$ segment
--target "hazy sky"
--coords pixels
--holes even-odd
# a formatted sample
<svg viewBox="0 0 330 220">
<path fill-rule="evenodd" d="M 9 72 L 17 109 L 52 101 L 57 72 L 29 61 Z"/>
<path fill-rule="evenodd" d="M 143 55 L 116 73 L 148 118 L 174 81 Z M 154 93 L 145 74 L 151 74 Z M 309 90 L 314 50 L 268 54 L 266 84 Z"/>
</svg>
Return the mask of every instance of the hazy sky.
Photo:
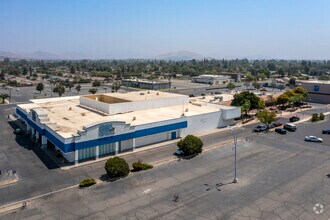
<svg viewBox="0 0 330 220">
<path fill-rule="evenodd" d="M 0 51 L 28 52 L 43 51 L 58 53 L 69 51 L 81 53 L 93 58 L 148 58 L 164 53 L 185 50 L 216 58 L 238 58 L 260 55 L 273 58 L 296 59 L 330 59 L 330 0 L 161 0 L 57 0 L 0 0 Z"/>
</svg>

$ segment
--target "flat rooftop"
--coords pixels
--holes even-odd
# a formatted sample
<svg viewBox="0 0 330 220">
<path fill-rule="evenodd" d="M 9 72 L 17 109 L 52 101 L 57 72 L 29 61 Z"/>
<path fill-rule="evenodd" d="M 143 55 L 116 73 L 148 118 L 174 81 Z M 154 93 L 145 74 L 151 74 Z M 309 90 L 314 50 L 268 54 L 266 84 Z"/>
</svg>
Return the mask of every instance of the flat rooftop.
<svg viewBox="0 0 330 220">
<path fill-rule="evenodd" d="M 34 109 L 38 112 L 42 112 L 42 114 L 48 114 L 48 118 L 45 123 L 62 137 L 67 138 L 77 134 L 79 130 L 83 130 L 83 127 L 88 125 L 106 121 L 122 121 L 133 126 L 152 123 L 174 119 L 180 118 L 184 111 L 185 116 L 191 116 L 219 111 L 222 107 L 218 105 L 208 104 L 205 103 L 201 105 L 189 104 L 157 108 L 155 109 L 143 110 L 113 115 L 108 115 L 80 105 L 79 100 L 79 96 L 71 96 L 73 97 L 54 98 L 31 100 L 33 103 L 17 105 L 21 108 L 28 112 L 32 109 Z M 109 93 L 109 95 L 119 98 L 126 99 L 131 101 L 146 100 L 143 98 L 155 99 L 160 96 L 165 97 L 181 96 L 181 95 L 169 93 L 160 93 L 156 95 L 157 91 L 150 91 L 149 96 L 140 95 L 141 92 L 132 92 L 124 94 L 120 93 Z"/>
<path fill-rule="evenodd" d="M 330 81 L 328 80 L 297 80 L 297 82 L 305 83 L 318 84 L 330 84 Z"/>
</svg>

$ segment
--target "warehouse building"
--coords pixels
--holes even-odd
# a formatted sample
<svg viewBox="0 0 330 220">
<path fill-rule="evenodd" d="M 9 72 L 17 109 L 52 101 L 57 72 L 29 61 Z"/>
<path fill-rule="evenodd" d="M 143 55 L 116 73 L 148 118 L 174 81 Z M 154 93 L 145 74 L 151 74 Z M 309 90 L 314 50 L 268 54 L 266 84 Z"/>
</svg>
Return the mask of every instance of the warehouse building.
<svg viewBox="0 0 330 220">
<path fill-rule="evenodd" d="M 42 147 L 51 145 L 62 154 L 67 161 L 76 163 L 86 159 L 97 159 L 104 156 L 117 154 L 127 151 L 133 151 L 137 148 L 152 144 L 182 137 L 188 134 L 194 134 L 205 131 L 234 124 L 234 118 L 240 117 L 240 108 L 230 107 L 207 103 L 200 103 L 191 101 L 188 96 L 170 93 L 153 91 L 142 91 L 144 92 L 112 93 L 32 100 L 30 104 L 21 104 L 16 107 L 16 115 L 25 122 L 27 131 L 33 140 L 39 142 Z"/>
<path fill-rule="evenodd" d="M 139 79 L 135 78 L 137 79 L 123 79 L 122 81 L 122 85 L 130 87 L 145 89 L 150 90 L 168 89 L 171 88 L 171 83 L 169 82 L 151 81 L 152 80 L 143 79 Z"/>
<path fill-rule="evenodd" d="M 300 80 L 295 83 L 307 90 L 308 94 L 308 102 L 318 103 L 325 104 L 330 104 L 330 81 L 325 81 L 313 80 L 309 81 L 305 80 Z"/>
<path fill-rule="evenodd" d="M 218 75 L 198 75 L 200 76 L 192 77 L 192 78 L 191 82 L 196 83 L 202 83 L 215 85 L 222 84 L 226 84 L 232 81 L 230 76 Z"/>
</svg>

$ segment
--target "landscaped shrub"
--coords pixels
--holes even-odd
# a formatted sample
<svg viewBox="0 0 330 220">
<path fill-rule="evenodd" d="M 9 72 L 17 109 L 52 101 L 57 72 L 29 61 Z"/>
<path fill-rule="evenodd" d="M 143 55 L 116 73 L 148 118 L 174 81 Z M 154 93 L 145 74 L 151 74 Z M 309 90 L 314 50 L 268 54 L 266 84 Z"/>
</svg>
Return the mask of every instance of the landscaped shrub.
<svg viewBox="0 0 330 220">
<path fill-rule="evenodd" d="M 178 142 L 177 146 L 183 151 L 185 155 L 192 155 L 197 154 L 202 152 L 202 150 L 203 142 L 197 137 L 193 135 L 188 135 L 183 139 Z"/>
<path fill-rule="evenodd" d="M 82 180 L 79 185 L 79 187 L 86 187 L 96 184 L 96 180 L 92 178 L 87 178 L 83 180 Z"/>
<path fill-rule="evenodd" d="M 143 162 L 140 160 L 138 161 L 133 163 L 132 166 L 133 167 L 133 171 L 138 171 L 152 169 L 153 167 L 153 165 L 145 163 L 141 163 Z"/>
<path fill-rule="evenodd" d="M 315 114 L 312 114 L 312 118 L 311 121 L 314 122 L 319 121 L 319 119 L 320 119 L 318 114 L 317 113 L 313 113 Z"/>
<path fill-rule="evenodd" d="M 109 177 L 113 178 L 120 177 L 128 175 L 130 171 L 129 166 L 126 161 L 122 158 L 115 156 L 117 157 L 115 157 L 108 159 L 105 165 L 105 169 Z"/>
<path fill-rule="evenodd" d="M 324 120 L 325 119 L 325 115 L 322 113 L 320 113 L 319 118 L 320 120 Z"/>
</svg>

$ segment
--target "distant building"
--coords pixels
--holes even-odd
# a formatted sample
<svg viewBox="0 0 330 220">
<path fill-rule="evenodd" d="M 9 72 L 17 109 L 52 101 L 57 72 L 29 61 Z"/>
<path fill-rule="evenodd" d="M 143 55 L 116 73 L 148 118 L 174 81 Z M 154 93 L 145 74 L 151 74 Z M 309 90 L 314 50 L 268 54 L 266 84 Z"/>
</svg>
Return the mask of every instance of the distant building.
<svg viewBox="0 0 330 220">
<path fill-rule="evenodd" d="M 193 76 L 191 81 L 194 83 L 199 83 L 212 84 L 216 85 L 217 84 L 226 84 L 232 81 L 230 76 L 218 75 L 200 75 L 198 76 L 194 77 Z"/>
<path fill-rule="evenodd" d="M 330 81 L 321 81 L 317 80 L 309 81 L 301 80 L 297 80 L 296 83 L 296 85 L 300 86 L 307 90 L 308 94 L 308 101 L 310 102 L 326 104 L 330 104 Z"/>
<path fill-rule="evenodd" d="M 145 89 L 149 90 L 153 90 L 166 89 L 171 88 L 171 83 L 169 82 L 151 81 L 152 80 L 142 79 L 123 79 L 122 81 L 122 85 L 130 87 Z"/>
<path fill-rule="evenodd" d="M 221 75 L 230 76 L 232 80 L 232 81 L 237 82 L 241 82 L 241 73 L 236 73 L 226 72 L 222 72 Z"/>
</svg>

